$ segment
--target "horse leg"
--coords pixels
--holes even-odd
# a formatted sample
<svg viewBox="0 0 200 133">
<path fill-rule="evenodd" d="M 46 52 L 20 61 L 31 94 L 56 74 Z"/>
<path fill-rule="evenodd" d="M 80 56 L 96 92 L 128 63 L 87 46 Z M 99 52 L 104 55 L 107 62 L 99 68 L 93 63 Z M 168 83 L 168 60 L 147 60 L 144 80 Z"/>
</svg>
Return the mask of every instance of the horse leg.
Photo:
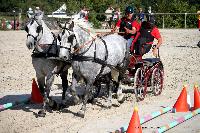
<svg viewBox="0 0 200 133">
<path fill-rule="evenodd" d="M 59 110 L 60 110 L 66 107 L 67 103 L 66 105 L 66 100 L 68 100 L 64 98 L 66 98 L 66 94 L 68 87 L 68 79 L 67 78 L 68 70 L 64 71 L 63 71 L 60 75 L 62 82 L 62 86 L 63 90 L 62 95 L 62 102 L 59 106 Z M 69 93 L 68 91 L 68 95 L 71 95 Z"/>
<path fill-rule="evenodd" d="M 62 80 L 62 86 L 63 90 L 62 95 L 62 100 L 65 100 L 65 95 L 68 87 L 68 83 L 67 76 L 68 70 L 65 71 L 60 74 L 60 76 Z"/>
<path fill-rule="evenodd" d="M 49 96 L 52 85 L 53 85 L 54 77 L 53 73 L 51 73 L 47 75 L 46 82 L 46 86 L 45 91 L 46 89 L 45 93 L 46 91 L 46 102 L 49 106 L 50 108 L 54 110 L 59 108 L 58 107 L 58 106 L 55 100 L 54 100 Z"/>
<path fill-rule="evenodd" d="M 39 88 L 41 94 L 44 98 L 44 92 L 45 80 L 45 76 L 40 76 L 36 75 Z"/>
<path fill-rule="evenodd" d="M 43 97 L 43 109 L 42 109 L 38 112 L 38 116 L 40 117 L 44 117 L 46 114 L 44 110 L 44 105 L 46 104 L 45 101 L 45 97 L 44 99 L 45 95 L 45 88 L 44 90 L 45 82 L 45 76 L 40 76 L 36 73 L 37 80 L 38 84 L 41 94 Z"/>
<path fill-rule="evenodd" d="M 111 80 L 111 76 L 110 74 L 108 78 L 108 75 L 106 78 L 107 82 L 106 80 L 106 86 L 108 89 L 108 94 L 107 103 L 106 107 L 109 108 L 111 108 L 112 104 L 112 94 L 113 82 Z"/>
<path fill-rule="evenodd" d="M 76 88 L 75 88 L 78 82 L 77 78 L 78 80 L 78 77 L 74 74 L 72 74 L 72 83 L 70 91 L 71 89 L 71 93 L 74 99 L 74 103 L 77 104 L 78 104 L 80 100 L 76 93 Z"/>
<path fill-rule="evenodd" d="M 92 82 L 87 82 L 86 89 L 85 88 L 85 93 L 83 101 L 83 104 L 80 110 L 77 114 L 78 116 L 84 118 L 86 109 L 86 105 L 89 98 L 89 94 L 91 91 L 90 90 L 93 84 Z"/>
<path fill-rule="evenodd" d="M 124 100 L 124 94 L 122 92 L 122 85 L 121 81 L 123 78 L 122 74 L 120 72 L 119 75 L 118 80 L 119 86 L 117 92 L 117 99 L 119 103 L 120 103 L 124 102 L 125 98 Z"/>
<path fill-rule="evenodd" d="M 118 102 L 123 102 L 124 100 L 124 96 L 122 92 L 122 86 L 121 81 L 123 77 L 121 72 L 119 73 L 118 71 L 114 70 L 112 70 L 111 73 L 112 78 L 115 85 L 117 89 L 117 98 Z"/>
<path fill-rule="evenodd" d="M 102 81 L 106 84 L 106 88 L 107 90 L 106 91 L 108 96 L 106 100 L 105 106 L 106 108 L 110 108 L 112 105 L 112 90 L 113 84 L 112 80 L 111 73 L 107 73 L 109 74 L 104 75 L 104 81 Z M 100 85 L 102 84 L 100 83 L 99 83 Z"/>
<path fill-rule="evenodd" d="M 49 97 L 51 87 L 53 83 L 54 77 L 54 75 L 52 74 L 48 74 L 50 75 L 47 75 L 46 81 L 46 85 L 44 94 L 43 109 L 38 112 L 38 116 L 43 117 L 45 117 L 46 113 L 45 113 L 47 109 L 47 104 L 52 108 L 57 108 L 57 103 Z"/>
</svg>

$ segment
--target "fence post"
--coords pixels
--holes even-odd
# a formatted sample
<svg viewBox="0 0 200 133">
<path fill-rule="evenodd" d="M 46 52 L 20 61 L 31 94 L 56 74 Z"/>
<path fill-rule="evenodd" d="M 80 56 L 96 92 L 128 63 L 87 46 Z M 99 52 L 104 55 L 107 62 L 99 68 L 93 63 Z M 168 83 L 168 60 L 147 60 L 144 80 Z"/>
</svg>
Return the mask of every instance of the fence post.
<svg viewBox="0 0 200 133">
<path fill-rule="evenodd" d="M 165 27 L 165 25 L 164 22 L 165 24 L 164 19 L 164 14 L 163 17 L 163 26 L 162 26 L 164 30 Z"/>
<path fill-rule="evenodd" d="M 185 13 L 185 28 L 187 28 L 186 21 L 187 13 Z"/>
</svg>

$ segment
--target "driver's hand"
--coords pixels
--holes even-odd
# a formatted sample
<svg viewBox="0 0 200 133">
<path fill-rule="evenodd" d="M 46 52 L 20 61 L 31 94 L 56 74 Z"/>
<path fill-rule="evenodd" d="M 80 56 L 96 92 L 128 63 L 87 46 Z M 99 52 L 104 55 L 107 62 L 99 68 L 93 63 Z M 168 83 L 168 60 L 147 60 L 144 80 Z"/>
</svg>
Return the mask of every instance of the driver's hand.
<svg viewBox="0 0 200 133">
<path fill-rule="evenodd" d="M 128 28 L 124 27 L 126 33 L 129 34 L 130 32 L 130 30 Z"/>
<path fill-rule="evenodd" d="M 158 50 L 155 46 L 155 49 L 154 47 L 152 51 L 154 56 L 157 57 L 158 55 Z"/>
<path fill-rule="evenodd" d="M 111 29 L 111 33 L 115 33 L 115 29 Z"/>
</svg>

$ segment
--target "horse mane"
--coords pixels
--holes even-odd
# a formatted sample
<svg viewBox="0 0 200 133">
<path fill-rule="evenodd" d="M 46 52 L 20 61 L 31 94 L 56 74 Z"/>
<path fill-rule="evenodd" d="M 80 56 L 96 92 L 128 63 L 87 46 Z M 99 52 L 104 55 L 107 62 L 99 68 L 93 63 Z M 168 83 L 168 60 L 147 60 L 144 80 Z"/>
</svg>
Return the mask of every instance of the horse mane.
<svg viewBox="0 0 200 133">
<path fill-rule="evenodd" d="M 83 18 L 79 18 L 75 17 L 72 21 L 74 22 L 74 27 L 73 29 L 76 36 L 78 40 L 79 44 L 82 44 L 87 42 L 88 41 L 92 40 L 96 35 L 93 28 L 93 24 L 89 22 Z"/>
<path fill-rule="evenodd" d="M 87 19 L 81 18 L 74 18 L 73 20 L 76 26 L 77 24 L 80 28 L 81 27 L 85 29 L 92 30 L 93 28 L 93 24 L 86 20 Z"/>
</svg>

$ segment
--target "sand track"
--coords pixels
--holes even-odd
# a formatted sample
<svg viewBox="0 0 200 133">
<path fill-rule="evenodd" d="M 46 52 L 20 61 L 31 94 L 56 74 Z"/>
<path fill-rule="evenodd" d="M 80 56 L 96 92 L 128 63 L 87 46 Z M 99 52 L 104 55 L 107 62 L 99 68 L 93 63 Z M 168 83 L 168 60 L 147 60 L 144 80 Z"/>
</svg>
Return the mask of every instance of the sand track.
<svg viewBox="0 0 200 133">
<path fill-rule="evenodd" d="M 34 113 L 38 112 L 40 105 L 24 105 L 0 112 L 0 133 L 17 132 L 27 132 L 31 133 L 52 132 L 58 132 L 73 133 L 77 132 L 86 133 L 100 133 L 111 132 L 128 123 L 132 114 L 133 108 L 136 104 L 139 106 L 139 112 L 140 116 L 144 116 L 146 114 L 162 108 L 161 106 L 169 106 L 174 104 L 181 90 L 184 83 L 188 84 L 188 92 L 191 96 L 191 101 L 193 101 L 193 86 L 196 81 L 200 86 L 200 48 L 197 48 L 196 44 L 200 41 L 200 31 L 193 29 L 182 30 L 180 29 L 160 30 L 165 42 L 160 49 L 160 53 L 164 66 L 165 74 L 164 85 L 164 89 L 161 95 L 156 97 L 153 96 L 145 98 L 145 100 L 140 103 L 135 103 L 135 97 L 131 93 L 126 94 L 127 100 L 119 107 L 113 107 L 110 109 L 106 109 L 96 105 L 87 104 L 87 109 L 86 116 L 84 119 L 76 117 L 74 114 L 80 109 L 80 105 L 72 106 L 67 109 L 65 109 L 60 113 L 55 111 L 52 113 L 47 113 L 46 118 L 35 118 Z M 31 63 L 31 51 L 28 50 L 25 44 L 26 39 L 26 35 L 25 31 L 0 31 L 0 104 L 14 101 L 14 100 L 29 96 L 31 89 L 31 79 L 36 75 Z M 200 132 L 200 125 L 199 127 L 200 116 L 196 116 L 171 130 L 168 132 L 194 132 L 192 133 Z M 151 122 L 146 124 L 145 126 L 160 126 L 169 122 L 174 118 L 186 114 L 184 113 L 180 113 L 176 114 L 168 114 Z M 54 92 L 58 88 L 60 89 L 60 80 L 57 76 L 53 88 Z M 152 132 L 154 129 L 143 129 L 144 132 Z"/>
</svg>

